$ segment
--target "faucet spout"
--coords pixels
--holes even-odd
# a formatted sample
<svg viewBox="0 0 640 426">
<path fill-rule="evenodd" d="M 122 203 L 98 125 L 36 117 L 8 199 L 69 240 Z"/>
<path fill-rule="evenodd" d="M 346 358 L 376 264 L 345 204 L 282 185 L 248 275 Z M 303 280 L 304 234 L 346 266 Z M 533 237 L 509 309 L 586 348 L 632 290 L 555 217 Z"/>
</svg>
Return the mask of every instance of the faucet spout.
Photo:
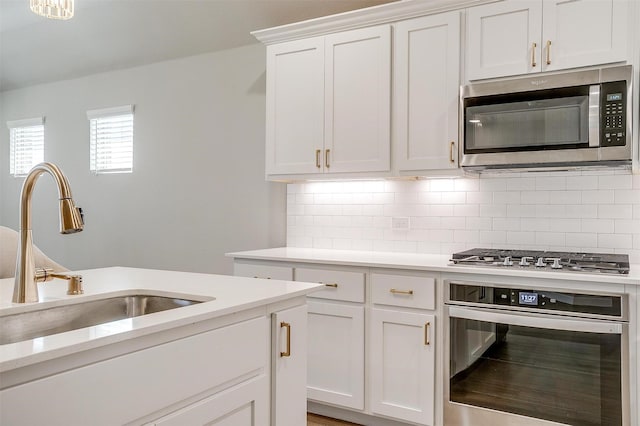
<svg viewBox="0 0 640 426">
<path fill-rule="evenodd" d="M 65 234 L 79 232 L 83 230 L 83 221 L 81 210 L 75 206 L 68 181 L 64 174 L 55 164 L 44 162 L 33 167 L 25 179 L 21 192 L 20 217 L 20 237 L 18 241 L 18 249 L 13 297 L 13 303 L 26 303 L 38 301 L 37 277 L 34 260 L 31 224 L 31 200 L 34 187 L 38 177 L 44 173 L 50 174 L 54 179 L 58 188 L 59 204 L 60 233 Z"/>
</svg>

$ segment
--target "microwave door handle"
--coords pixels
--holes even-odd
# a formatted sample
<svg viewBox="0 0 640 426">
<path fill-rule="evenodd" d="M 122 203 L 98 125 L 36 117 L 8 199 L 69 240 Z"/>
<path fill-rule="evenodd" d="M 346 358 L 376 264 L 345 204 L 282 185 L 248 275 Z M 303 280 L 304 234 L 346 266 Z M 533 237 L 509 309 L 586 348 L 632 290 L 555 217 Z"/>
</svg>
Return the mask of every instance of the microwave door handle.
<svg viewBox="0 0 640 426">
<path fill-rule="evenodd" d="M 600 145 L 600 85 L 591 85 L 589 88 L 589 111 L 588 115 L 589 125 L 589 147 L 599 147 Z"/>
<path fill-rule="evenodd" d="M 569 331 L 609 334 L 623 334 L 623 325 L 620 323 L 605 321 L 596 321 L 585 319 L 572 319 L 562 318 L 551 315 L 542 315 L 526 312 L 504 313 L 469 307 L 448 306 L 449 317 L 520 326 L 538 328 Z"/>
</svg>

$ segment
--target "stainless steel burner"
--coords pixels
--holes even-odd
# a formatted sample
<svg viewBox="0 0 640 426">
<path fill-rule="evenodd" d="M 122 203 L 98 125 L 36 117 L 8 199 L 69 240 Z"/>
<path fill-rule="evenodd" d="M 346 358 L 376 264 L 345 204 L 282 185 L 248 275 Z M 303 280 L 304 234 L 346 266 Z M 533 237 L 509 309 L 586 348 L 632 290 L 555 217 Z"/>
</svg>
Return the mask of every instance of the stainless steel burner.
<svg viewBox="0 0 640 426">
<path fill-rule="evenodd" d="M 593 253 L 558 252 L 548 251 L 491 249 L 476 248 L 466 251 L 452 254 L 451 264 L 523 269 L 576 272 L 616 274 L 629 274 L 629 256 L 625 254 Z"/>
</svg>

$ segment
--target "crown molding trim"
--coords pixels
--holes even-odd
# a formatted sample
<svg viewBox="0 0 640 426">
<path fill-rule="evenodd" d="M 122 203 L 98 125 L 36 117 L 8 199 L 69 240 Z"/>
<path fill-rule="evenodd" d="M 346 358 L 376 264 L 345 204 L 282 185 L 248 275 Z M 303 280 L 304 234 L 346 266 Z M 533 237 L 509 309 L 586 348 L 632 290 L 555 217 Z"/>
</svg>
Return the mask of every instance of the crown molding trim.
<svg viewBox="0 0 640 426">
<path fill-rule="evenodd" d="M 477 5 L 495 2 L 500 0 L 405 0 L 323 17 L 251 32 L 256 39 L 266 45 L 305 38 L 381 24 L 449 11 L 458 10 Z"/>
</svg>

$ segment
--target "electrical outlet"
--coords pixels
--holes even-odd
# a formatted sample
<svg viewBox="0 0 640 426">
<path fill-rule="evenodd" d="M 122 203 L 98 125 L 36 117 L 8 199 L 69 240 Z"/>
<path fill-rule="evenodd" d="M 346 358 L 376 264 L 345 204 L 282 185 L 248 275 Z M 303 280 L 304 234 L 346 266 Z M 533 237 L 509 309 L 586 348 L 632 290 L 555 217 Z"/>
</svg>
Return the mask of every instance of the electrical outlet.
<svg viewBox="0 0 640 426">
<path fill-rule="evenodd" d="M 408 217 L 392 217 L 392 227 L 391 225 L 392 230 L 409 230 L 410 228 L 410 218 Z"/>
</svg>

